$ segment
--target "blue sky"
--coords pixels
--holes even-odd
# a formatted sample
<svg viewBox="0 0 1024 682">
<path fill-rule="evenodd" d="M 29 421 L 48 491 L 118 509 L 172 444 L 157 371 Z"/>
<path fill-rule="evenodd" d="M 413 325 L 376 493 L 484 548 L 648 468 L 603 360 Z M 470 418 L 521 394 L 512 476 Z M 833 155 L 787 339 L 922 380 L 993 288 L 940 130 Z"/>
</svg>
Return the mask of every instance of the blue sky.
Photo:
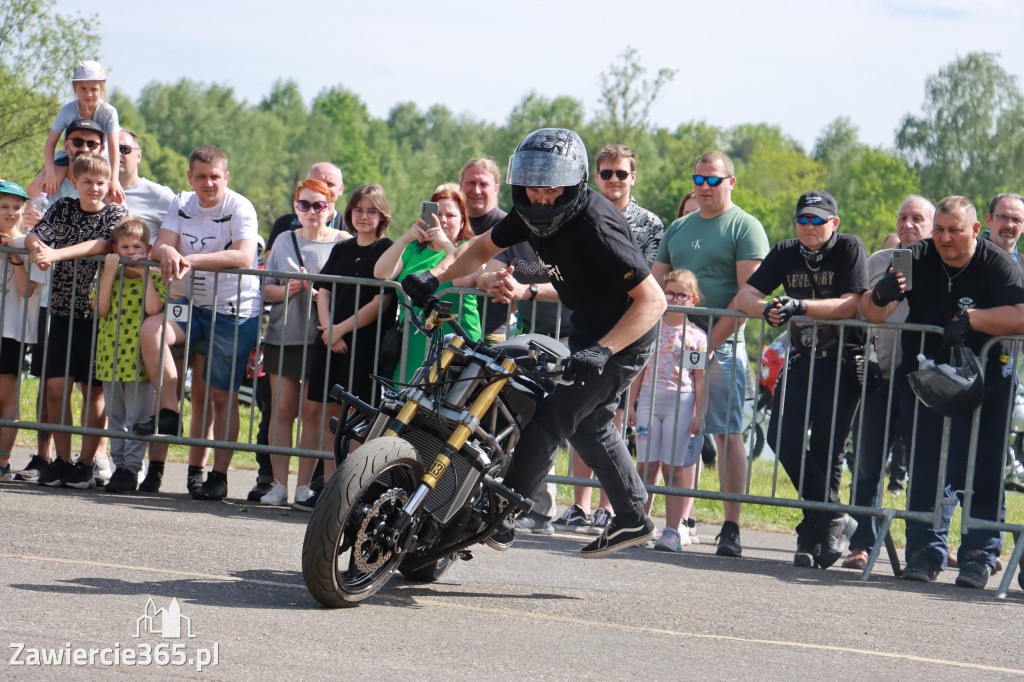
<svg viewBox="0 0 1024 682">
<path fill-rule="evenodd" d="M 956 58 L 977 49 L 1000 53 L 1000 64 L 1011 74 L 1024 77 L 1024 3 L 1008 0 L 860 0 L 856 2 L 801 1 L 661 2 L 562 2 L 519 0 L 515 3 L 419 2 L 363 2 L 287 3 L 252 0 L 245 3 L 187 0 L 172 3 L 173 10 L 137 2 L 57 0 L 58 12 L 91 14 L 100 6 L 101 61 L 108 69 L 109 84 L 136 96 L 149 80 L 172 82 L 183 77 L 232 85 L 240 97 L 256 103 L 278 78 L 295 79 L 307 99 L 338 83 L 359 94 L 374 115 L 384 117 L 395 103 L 412 100 L 424 108 L 442 102 L 455 112 L 502 123 L 515 104 L 532 89 L 545 96 L 569 95 L 582 101 L 591 115 L 598 108 L 599 76 L 628 44 L 636 48 L 651 75 L 662 67 L 679 70 L 651 111 L 656 124 L 671 127 L 696 119 L 722 126 L 768 121 L 809 147 L 830 121 L 845 114 L 859 127 L 863 142 L 891 147 L 902 116 L 922 109 L 925 78 Z"/>
</svg>

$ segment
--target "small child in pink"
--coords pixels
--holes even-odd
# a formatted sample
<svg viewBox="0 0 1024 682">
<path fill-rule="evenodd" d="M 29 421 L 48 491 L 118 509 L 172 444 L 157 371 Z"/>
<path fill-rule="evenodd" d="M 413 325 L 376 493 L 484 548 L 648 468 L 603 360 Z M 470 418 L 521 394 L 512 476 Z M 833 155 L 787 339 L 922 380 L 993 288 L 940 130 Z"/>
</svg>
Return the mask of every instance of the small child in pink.
<svg viewBox="0 0 1024 682">
<path fill-rule="evenodd" d="M 656 484 L 660 473 L 667 486 L 693 489 L 702 442 L 700 428 L 703 403 L 704 370 L 686 370 L 685 353 L 707 350 L 707 338 L 705 333 L 687 319 L 686 313 L 669 311 L 665 314 L 659 335 L 657 359 L 649 363 L 631 389 L 637 405 L 635 420 L 637 435 L 637 470 L 648 485 Z M 680 534 L 680 521 L 692 515 L 693 497 L 666 496 L 666 527 L 654 549 L 678 552 L 691 542 L 687 530 Z M 667 274 L 662 283 L 669 305 L 694 307 L 699 304 L 700 294 L 696 277 L 691 271 L 680 269 Z M 649 513 L 653 502 L 653 496 L 649 496 L 644 510 Z"/>
</svg>

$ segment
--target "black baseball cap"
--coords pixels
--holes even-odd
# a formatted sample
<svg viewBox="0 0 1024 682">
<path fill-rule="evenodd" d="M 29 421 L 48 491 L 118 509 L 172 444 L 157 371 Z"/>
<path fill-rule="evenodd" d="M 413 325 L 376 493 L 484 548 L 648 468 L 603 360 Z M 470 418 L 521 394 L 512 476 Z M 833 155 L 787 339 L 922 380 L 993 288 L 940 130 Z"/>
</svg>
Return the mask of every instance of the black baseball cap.
<svg viewBox="0 0 1024 682">
<path fill-rule="evenodd" d="M 822 191 L 811 191 L 804 194 L 798 199 L 795 216 L 810 214 L 827 219 L 838 215 L 838 209 L 836 200 L 829 193 Z"/>
<path fill-rule="evenodd" d="M 91 119 L 77 119 L 68 126 L 65 133 L 65 138 L 75 131 L 90 131 L 99 134 L 102 140 L 104 136 L 104 132 L 101 126 Z"/>
</svg>

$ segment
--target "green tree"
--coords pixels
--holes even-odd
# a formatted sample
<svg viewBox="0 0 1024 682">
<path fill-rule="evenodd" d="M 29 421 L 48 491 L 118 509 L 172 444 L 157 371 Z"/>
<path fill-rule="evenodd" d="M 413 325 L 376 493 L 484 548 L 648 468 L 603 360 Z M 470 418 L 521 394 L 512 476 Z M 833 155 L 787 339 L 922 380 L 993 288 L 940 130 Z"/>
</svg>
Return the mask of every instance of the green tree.
<svg viewBox="0 0 1024 682">
<path fill-rule="evenodd" d="M 841 231 L 857 235 L 864 243 L 869 253 L 881 248 L 885 235 L 895 230 L 895 214 L 906 195 L 919 192 L 919 182 L 915 172 L 889 151 L 879 148 L 872 148 L 858 141 L 858 129 L 847 117 L 841 117 L 829 124 L 816 142 L 813 156 L 825 169 L 824 189 L 836 198 L 842 220 Z"/>
<path fill-rule="evenodd" d="M 651 107 L 665 85 L 672 81 L 677 71 L 666 68 L 660 69 L 652 80 L 646 78 L 647 69 L 641 64 L 638 51 L 628 45 L 607 70 L 600 75 L 601 90 L 600 101 L 602 108 L 597 121 L 598 126 L 606 129 L 606 134 L 617 142 L 635 147 L 638 139 L 648 132 L 650 124 L 649 117 Z"/>
<path fill-rule="evenodd" d="M 922 192 L 935 199 L 954 194 L 964 195 L 984 204 L 995 193 L 1013 188 L 1019 189 L 1024 179 L 1024 102 L 1015 76 L 1008 74 L 998 63 L 998 55 L 985 52 L 972 52 L 941 69 L 926 81 L 926 93 L 922 116 L 905 116 L 897 135 L 897 152 L 919 172 Z"/>
<path fill-rule="evenodd" d="M 28 182 L 42 165 L 42 149 L 50 124 L 56 115 L 63 95 L 71 95 L 70 79 L 73 68 L 78 61 L 97 58 L 100 42 L 96 29 L 98 22 L 97 16 L 63 15 L 54 12 L 54 0 L 4 0 L 0 5 L 0 161 L 0 175 Z"/>
</svg>

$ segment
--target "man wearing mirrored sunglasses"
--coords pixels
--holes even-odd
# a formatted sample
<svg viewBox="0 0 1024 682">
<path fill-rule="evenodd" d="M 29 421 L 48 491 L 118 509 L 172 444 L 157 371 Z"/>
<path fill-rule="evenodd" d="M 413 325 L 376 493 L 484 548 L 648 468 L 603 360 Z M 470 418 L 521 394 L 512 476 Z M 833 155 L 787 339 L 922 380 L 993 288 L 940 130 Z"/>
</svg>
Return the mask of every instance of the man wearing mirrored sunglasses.
<svg viewBox="0 0 1024 682">
<path fill-rule="evenodd" d="M 839 504 L 839 489 L 843 467 L 845 444 L 861 394 L 854 357 L 864 355 L 865 329 L 795 320 L 789 324 L 789 350 L 784 389 L 776 388 L 767 439 L 803 500 Z M 825 321 L 856 318 L 862 292 L 867 290 L 865 247 L 857 237 L 836 231 L 840 222 L 836 200 L 825 191 L 810 191 L 798 198 L 795 219 L 796 238 L 777 243 L 735 298 L 737 307 L 752 316 L 762 316 L 771 327 L 784 326 L 793 316 Z M 828 568 L 840 558 L 858 524 L 849 515 L 805 508 L 798 528 L 794 566 Z M 772 298 L 771 293 L 782 285 L 785 295 Z"/>
<path fill-rule="evenodd" d="M 125 195 L 125 204 L 131 214 L 144 220 L 149 228 L 149 241 L 151 245 L 155 242 L 169 206 L 175 195 L 170 188 L 139 176 L 139 164 L 142 158 L 140 141 L 136 133 L 121 127 L 119 138 L 120 163 L 119 168 L 119 180 Z"/>
<path fill-rule="evenodd" d="M 769 251 L 768 239 L 761 222 L 732 203 L 731 197 L 736 181 L 734 166 L 729 156 L 719 151 L 710 151 L 698 158 L 694 171 L 694 195 L 700 209 L 673 222 L 665 232 L 652 272 L 659 281 L 672 270 L 684 268 L 696 273 L 704 298 L 703 307 L 716 309 L 735 308 L 733 299 Z M 706 378 L 709 392 L 705 412 L 705 433 L 713 435 L 719 455 L 718 460 L 723 492 L 744 493 L 746 484 L 747 460 L 742 435 L 742 412 L 745 401 L 748 363 L 742 323 L 737 330 L 736 318 L 724 317 L 717 320 L 712 329 L 707 330 L 709 320 L 696 317 L 694 322 L 709 332 L 708 348 L 714 348 L 714 354 L 709 360 Z M 725 522 L 718 537 L 717 555 L 740 558 L 739 522 L 742 503 L 724 501 Z"/>
<path fill-rule="evenodd" d="M 104 156 L 104 133 L 101 127 L 94 121 L 90 119 L 79 119 L 70 124 L 65 133 L 64 148 L 71 164 L 80 154 L 93 153 Z M 56 194 L 50 197 L 51 202 L 55 202 L 58 198 L 69 197 L 78 198 L 78 193 L 69 177 L 65 177 L 60 185 Z M 33 199 L 42 192 L 42 184 L 45 173 L 44 168 L 28 186 L 27 193 Z M 35 215 L 26 210 L 24 218 L 27 227 L 34 226 L 41 216 Z"/>
<path fill-rule="evenodd" d="M 1014 193 L 999 193 L 991 200 L 988 212 L 984 215 L 989 229 L 983 233 L 983 237 L 991 241 L 1009 254 L 1019 267 L 1024 268 L 1024 259 L 1017 249 L 1017 243 L 1024 228 L 1024 197 Z"/>
</svg>

